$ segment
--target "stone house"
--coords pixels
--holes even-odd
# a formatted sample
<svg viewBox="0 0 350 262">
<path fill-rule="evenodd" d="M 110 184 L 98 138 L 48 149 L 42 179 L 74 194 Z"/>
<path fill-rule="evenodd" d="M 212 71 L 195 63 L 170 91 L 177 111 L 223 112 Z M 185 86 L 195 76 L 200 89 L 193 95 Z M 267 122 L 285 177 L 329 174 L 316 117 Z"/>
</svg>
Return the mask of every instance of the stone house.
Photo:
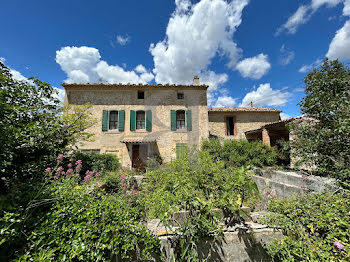
<svg viewBox="0 0 350 262">
<path fill-rule="evenodd" d="M 65 103 L 72 105 L 80 105 L 91 102 L 93 117 L 97 119 L 97 124 L 86 131 L 94 134 L 94 141 L 81 143 L 78 148 L 83 152 L 112 153 L 116 154 L 120 160 L 122 165 L 138 168 L 143 168 L 148 158 L 159 154 L 164 162 L 169 162 L 177 157 L 181 157 L 186 147 L 199 146 L 202 140 L 211 137 L 219 137 L 236 140 L 245 139 L 245 131 L 258 128 L 265 124 L 279 120 L 280 110 L 264 108 L 246 107 L 228 108 L 207 108 L 207 85 L 199 85 L 199 78 L 195 77 L 192 85 L 178 85 L 108 84 L 61 84 L 65 89 Z"/>
</svg>

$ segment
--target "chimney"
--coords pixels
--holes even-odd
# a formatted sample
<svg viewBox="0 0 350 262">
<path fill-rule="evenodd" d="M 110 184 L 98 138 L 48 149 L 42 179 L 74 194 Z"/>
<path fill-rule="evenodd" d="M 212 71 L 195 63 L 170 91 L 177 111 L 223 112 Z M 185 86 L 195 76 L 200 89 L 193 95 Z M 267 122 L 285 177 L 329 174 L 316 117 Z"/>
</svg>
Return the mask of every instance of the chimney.
<svg viewBox="0 0 350 262">
<path fill-rule="evenodd" d="M 253 101 L 251 101 L 250 104 L 251 107 L 253 107 Z"/>
<path fill-rule="evenodd" d="M 199 86 L 199 77 L 196 75 L 195 74 L 193 81 L 193 86 Z"/>
</svg>

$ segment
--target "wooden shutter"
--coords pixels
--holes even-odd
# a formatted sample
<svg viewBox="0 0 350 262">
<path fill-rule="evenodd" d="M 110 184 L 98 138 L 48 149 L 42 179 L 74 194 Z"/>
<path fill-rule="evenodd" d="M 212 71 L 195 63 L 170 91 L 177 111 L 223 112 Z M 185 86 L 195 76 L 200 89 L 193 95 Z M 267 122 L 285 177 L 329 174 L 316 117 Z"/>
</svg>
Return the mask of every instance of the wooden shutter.
<svg viewBox="0 0 350 262">
<path fill-rule="evenodd" d="M 108 110 L 103 110 L 102 119 L 102 131 L 108 131 Z"/>
<path fill-rule="evenodd" d="M 146 129 L 147 131 L 151 131 L 152 129 L 152 111 L 150 110 L 146 110 Z"/>
<path fill-rule="evenodd" d="M 134 110 L 130 110 L 130 131 L 135 131 L 135 125 L 136 119 L 135 121 L 136 116 L 134 115 L 136 115 Z"/>
<path fill-rule="evenodd" d="M 169 111 L 171 112 L 171 129 L 172 131 L 176 131 L 176 111 L 174 110 Z"/>
<path fill-rule="evenodd" d="M 187 110 L 186 113 L 186 121 L 187 129 L 188 131 L 192 131 L 192 123 L 191 110 Z"/>
<path fill-rule="evenodd" d="M 119 126 L 118 130 L 122 132 L 123 130 L 124 132 L 125 126 L 125 112 L 124 110 L 120 110 L 118 114 L 119 115 L 119 119 L 118 122 Z"/>
</svg>

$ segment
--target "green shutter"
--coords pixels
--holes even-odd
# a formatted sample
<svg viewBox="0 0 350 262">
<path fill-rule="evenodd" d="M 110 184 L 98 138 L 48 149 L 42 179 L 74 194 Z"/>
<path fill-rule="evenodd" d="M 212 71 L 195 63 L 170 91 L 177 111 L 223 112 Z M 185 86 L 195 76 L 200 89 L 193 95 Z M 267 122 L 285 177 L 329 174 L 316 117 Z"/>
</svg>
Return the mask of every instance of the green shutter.
<svg viewBox="0 0 350 262">
<path fill-rule="evenodd" d="M 191 110 L 187 110 L 186 113 L 186 119 L 187 129 L 188 131 L 192 131 L 192 123 Z"/>
<path fill-rule="evenodd" d="M 130 131 L 135 131 L 135 126 L 136 118 L 135 120 L 136 116 L 135 112 L 134 110 L 130 110 Z"/>
<path fill-rule="evenodd" d="M 118 120 L 119 128 L 118 126 L 119 131 L 122 131 L 120 132 L 124 131 L 125 125 L 125 112 L 124 110 L 120 110 L 118 113 L 119 118 Z"/>
<path fill-rule="evenodd" d="M 172 131 L 176 131 L 176 111 L 174 110 L 169 111 L 171 112 L 171 129 Z"/>
<path fill-rule="evenodd" d="M 152 129 L 152 111 L 150 110 L 146 110 L 146 129 L 147 131 L 151 131 Z"/>
<path fill-rule="evenodd" d="M 186 157 L 187 151 L 187 144 L 183 143 L 177 143 L 176 146 L 176 158 L 177 160 L 184 159 Z"/>
<path fill-rule="evenodd" d="M 102 131 L 108 131 L 108 110 L 103 110 L 102 119 Z"/>
</svg>

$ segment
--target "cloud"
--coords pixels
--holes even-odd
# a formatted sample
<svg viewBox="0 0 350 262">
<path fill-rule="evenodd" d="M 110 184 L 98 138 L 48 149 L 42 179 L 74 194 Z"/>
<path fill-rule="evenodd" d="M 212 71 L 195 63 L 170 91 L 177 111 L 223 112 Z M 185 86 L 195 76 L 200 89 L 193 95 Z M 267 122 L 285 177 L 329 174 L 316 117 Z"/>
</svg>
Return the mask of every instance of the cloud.
<svg viewBox="0 0 350 262">
<path fill-rule="evenodd" d="M 18 71 L 14 69 L 9 68 L 10 70 L 10 72 L 13 78 L 14 79 L 18 81 L 22 81 L 29 82 L 29 80 L 25 77 Z"/>
<path fill-rule="evenodd" d="M 326 55 L 328 58 L 333 60 L 335 59 L 346 60 L 350 60 L 350 20 L 346 21 L 343 27 L 337 31 L 335 35 L 330 44 L 329 49 Z"/>
<path fill-rule="evenodd" d="M 237 64 L 236 68 L 244 78 L 248 78 L 259 79 L 264 75 L 270 70 L 271 66 L 268 60 L 268 56 L 264 54 L 260 54 L 254 57 L 248 58 L 247 58 L 241 61 Z"/>
<path fill-rule="evenodd" d="M 60 65 L 62 70 L 66 73 L 68 77 L 64 82 L 71 83 L 96 83 L 100 82 L 111 83 L 147 83 L 154 78 L 153 74 L 149 72 L 141 65 L 137 66 L 138 70 L 142 68 L 144 72 L 136 71 L 127 71 L 123 68 L 117 65 L 110 65 L 105 61 L 101 60 L 100 52 L 96 48 L 83 46 L 81 47 L 76 47 L 64 47 L 57 51 L 56 52 L 56 62 Z"/>
<path fill-rule="evenodd" d="M 293 92 L 304 92 L 304 87 L 299 87 L 301 88 L 295 88 L 294 87 Z"/>
<path fill-rule="evenodd" d="M 291 116 L 285 113 L 281 112 L 280 114 L 281 120 L 285 120 L 291 118 Z"/>
<path fill-rule="evenodd" d="M 199 74 L 202 83 L 213 83 L 218 80 L 214 85 L 209 91 L 216 90 L 219 84 L 226 82 L 227 75 L 223 74 L 217 74 L 207 69 L 213 60 L 218 54 L 227 59 L 227 66 L 233 70 L 237 62 L 241 56 L 241 51 L 232 39 L 237 27 L 241 24 L 241 18 L 244 7 L 248 4 L 249 0 L 234 0 L 229 3 L 223 0 L 202 0 L 194 5 L 189 0 L 175 0 L 176 8 L 169 20 L 166 31 L 166 37 L 160 42 L 151 44 L 149 50 L 153 57 L 155 79 L 157 83 L 182 83 L 187 84 L 191 83 L 194 75 Z"/>
<path fill-rule="evenodd" d="M 254 106 L 283 106 L 287 103 L 289 98 L 291 98 L 292 94 L 288 92 L 281 90 L 274 90 L 270 87 L 270 83 L 266 83 L 264 84 L 260 84 L 256 91 L 252 91 L 245 95 L 240 106 L 249 106 L 252 101 Z"/>
<path fill-rule="evenodd" d="M 297 71 L 301 73 L 306 73 L 311 71 L 312 70 L 316 67 L 320 66 L 322 62 L 322 59 L 318 58 L 320 59 L 318 59 L 311 64 L 309 65 L 304 65 Z"/>
<path fill-rule="evenodd" d="M 236 103 L 236 98 L 233 98 L 229 96 L 219 96 L 215 104 L 216 107 L 233 107 Z"/>
<path fill-rule="evenodd" d="M 313 0 L 307 5 L 300 5 L 295 13 L 289 17 L 285 24 L 284 24 L 278 28 L 275 35 L 277 36 L 278 35 L 285 31 L 289 34 L 295 34 L 300 26 L 307 23 L 315 12 L 322 6 L 325 5 L 330 8 L 335 6 L 344 1 L 342 0 Z"/>
<path fill-rule="evenodd" d="M 350 16 L 350 0 L 345 0 L 344 2 L 343 15 L 346 16 Z"/>
<path fill-rule="evenodd" d="M 281 55 L 279 59 L 279 63 L 284 66 L 289 64 L 295 57 L 295 52 L 287 49 L 284 44 L 283 44 L 280 49 Z"/>
<path fill-rule="evenodd" d="M 126 45 L 129 41 L 130 43 L 130 37 L 126 35 L 127 36 L 117 35 L 117 43 L 121 45 L 122 46 Z"/>
</svg>

